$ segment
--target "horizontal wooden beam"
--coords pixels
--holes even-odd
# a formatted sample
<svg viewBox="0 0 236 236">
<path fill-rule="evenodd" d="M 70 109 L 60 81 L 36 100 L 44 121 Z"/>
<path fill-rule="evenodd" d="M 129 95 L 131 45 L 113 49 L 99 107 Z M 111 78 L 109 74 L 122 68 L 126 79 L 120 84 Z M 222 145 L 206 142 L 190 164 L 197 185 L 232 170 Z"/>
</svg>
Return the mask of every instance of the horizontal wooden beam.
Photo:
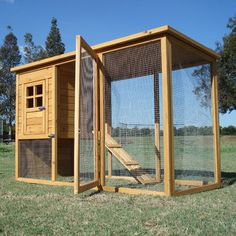
<svg viewBox="0 0 236 236">
<path fill-rule="evenodd" d="M 22 178 L 20 177 L 16 179 L 16 181 L 28 183 L 35 184 L 49 185 L 54 186 L 69 186 L 73 187 L 74 185 L 74 183 L 72 182 L 56 181 L 46 180 L 38 179 L 26 178 Z"/>
<path fill-rule="evenodd" d="M 176 179 L 175 182 L 176 185 L 191 186 L 202 186 L 207 184 L 206 182 L 197 180 L 188 180 Z"/>
<path fill-rule="evenodd" d="M 126 180 L 132 182 L 138 183 L 138 182 L 134 177 L 130 176 L 117 176 L 111 175 L 113 176 L 106 176 L 107 179 L 122 180 Z"/>
<path fill-rule="evenodd" d="M 87 190 L 94 189 L 92 188 L 98 187 L 99 183 L 99 181 L 97 180 L 93 181 L 92 181 L 88 183 L 83 184 L 79 186 L 78 193 L 81 193 Z"/>
<path fill-rule="evenodd" d="M 121 187 L 116 187 L 102 186 L 102 190 L 108 192 L 115 192 L 131 194 L 138 195 L 144 195 L 161 196 L 165 196 L 165 193 L 164 192 L 160 192 L 151 190 L 143 189 L 137 189 Z"/>
<path fill-rule="evenodd" d="M 192 189 L 181 190 L 175 191 L 174 196 L 178 196 L 190 194 L 197 193 L 204 191 L 206 191 L 218 188 L 220 187 L 220 184 L 216 183 L 212 184 L 210 184 L 199 187 L 191 188 Z"/>
</svg>

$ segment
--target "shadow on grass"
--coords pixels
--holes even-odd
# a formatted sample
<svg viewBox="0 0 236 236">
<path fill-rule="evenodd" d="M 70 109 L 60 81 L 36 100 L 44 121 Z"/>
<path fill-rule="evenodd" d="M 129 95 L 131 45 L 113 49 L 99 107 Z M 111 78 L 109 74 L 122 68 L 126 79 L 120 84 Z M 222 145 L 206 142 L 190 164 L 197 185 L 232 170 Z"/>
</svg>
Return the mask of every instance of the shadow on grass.
<svg viewBox="0 0 236 236">
<path fill-rule="evenodd" d="M 236 182 L 236 173 L 234 172 L 221 172 L 222 180 L 222 187 L 226 187 L 232 185 Z"/>
</svg>

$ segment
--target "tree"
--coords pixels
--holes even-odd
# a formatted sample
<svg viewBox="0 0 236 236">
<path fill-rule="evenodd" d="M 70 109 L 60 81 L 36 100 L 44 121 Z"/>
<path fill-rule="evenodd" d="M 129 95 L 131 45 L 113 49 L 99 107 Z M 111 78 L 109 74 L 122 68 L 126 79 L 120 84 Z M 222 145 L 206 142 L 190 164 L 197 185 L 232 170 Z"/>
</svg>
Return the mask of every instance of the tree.
<svg viewBox="0 0 236 236">
<path fill-rule="evenodd" d="M 231 18 L 230 18 L 228 22 L 227 27 L 230 31 L 227 35 L 223 37 L 223 43 L 216 42 L 216 51 L 220 54 L 220 58 L 217 62 L 218 79 L 219 97 L 219 112 L 224 113 L 230 112 L 236 109 L 236 16 Z M 193 72 L 193 76 L 198 79 L 198 83 L 193 92 L 201 99 L 201 104 L 204 106 L 209 106 L 211 85 L 209 78 L 210 78 L 210 70 L 209 66 L 205 65 L 198 69 Z"/>
<path fill-rule="evenodd" d="M 201 100 L 201 105 L 204 107 L 210 107 L 211 103 L 211 80 L 209 79 L 210 77 L 210 66 L 208 65 L 203 65 L 198 69 L 194 70 L 193 75 L 196 79 L 197 85 L 194 90 L 194 94 Z"/>
<path fill-rule="evenodd" d="M 20 63 L 21 59 L 19 48 L 17 44 L 17 39 L 15 35 L 13 33 L 11 27 L 8 27 L 9 32 L 5 37 L 3 44 L 0 48 L 0 62 L 1 66 L 0 71 L 0 83 L 1 87 L 0 92 L 0 112 L 1 116 L 5 119 L 8 125 L 9 129 L 9 136 L 11 136 L 11 132 L 15 119 L 15 74 L 10 71 L 11 68 L 16 66 Z"/>
<path fill-rule="evenodd" d="M 48 57 L 54 56 L 56 55 L 63 54 L 65 50 L 65 46 L 63 42 L 62 41 L 60 31 L 58 27 L 57 26 L 57 19 L 53 17 L 51 21 L 51 28 L 46 40 L 45 44 Z"/>
<path fill-rule="evenodd" d="M 223 37 L 223 44 L 217 42 L 217 48 L 216 50 L 221 56 L 217 63 L 219 78 L 219 94 L 220 112 L 224 113 L 229 112 L 236 109 L 236 16 L 229 19 L 227 26 L 231 33 Z"/>
<path fill-rule="evenodd" d="M 46 58 L 47 56 L 47 54 L 45 50 L 42 46 L 38 46 L 34 44 L 33 39 L 33 37 L 31 33 L 26 33 L 24 36 L 25 41 L 24 54 L 24 58 L 26 63 L 28 63 L 42 59 Z"/>
</svg>

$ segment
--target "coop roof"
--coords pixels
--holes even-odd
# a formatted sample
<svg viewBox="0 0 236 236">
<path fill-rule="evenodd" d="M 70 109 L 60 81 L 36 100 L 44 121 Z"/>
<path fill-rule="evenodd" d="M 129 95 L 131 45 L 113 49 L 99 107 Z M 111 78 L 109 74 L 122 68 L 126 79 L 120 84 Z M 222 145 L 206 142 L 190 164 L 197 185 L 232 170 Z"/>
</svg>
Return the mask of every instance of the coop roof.
<svg viewBox="0 0 236 236">
<path fill-rule="evenodd" d="M 99 53 L 99 52 L 103 52 L 111 49 L 124 46 L 133 42 L 138 42 L 145 39 L 150 39 L 166 35 L 170 35 L 174 38 L 179 40 L 192 47 L 196 49 L 210 58 L 215 59 L 219 58 L 219 54 L 185 35 L 179 32 L 170 26 L 164 26 L 142 32 L 117 39 L 103 43 L 92 46 L 92 49 Z M 23 65 L 18 66 L 11 69 L 12 72 L 20 72 L 30 70 L 35 68 L 47 66 L 67 61 L 74 60 L 75 58 L 75 51 L 56 56 Z"/>
</svg>

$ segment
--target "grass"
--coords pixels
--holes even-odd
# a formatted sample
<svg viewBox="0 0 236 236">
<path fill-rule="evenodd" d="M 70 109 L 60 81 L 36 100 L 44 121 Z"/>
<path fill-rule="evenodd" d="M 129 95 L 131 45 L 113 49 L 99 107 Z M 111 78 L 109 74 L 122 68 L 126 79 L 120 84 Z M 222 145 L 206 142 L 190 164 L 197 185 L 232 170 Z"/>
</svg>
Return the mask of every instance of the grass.
<svg viewBox="0 0 236 236">
<path fill-rule="evenodd" d="M 236 137 L 225 137 L 221 137 L 221 150 L 223 183 L 221 188 L 216 190 L 190 195 L 179 197 L 165 197 L 135 196 L 124 194 L 89 191 L 78 196 L 74 196 L 71 187 L 54 187 L 19 183 L 14 180 L 14 149 L 12 145 L 0 145 L 0 234 L 5 235 L 236 235 Z"/>
</svg>

